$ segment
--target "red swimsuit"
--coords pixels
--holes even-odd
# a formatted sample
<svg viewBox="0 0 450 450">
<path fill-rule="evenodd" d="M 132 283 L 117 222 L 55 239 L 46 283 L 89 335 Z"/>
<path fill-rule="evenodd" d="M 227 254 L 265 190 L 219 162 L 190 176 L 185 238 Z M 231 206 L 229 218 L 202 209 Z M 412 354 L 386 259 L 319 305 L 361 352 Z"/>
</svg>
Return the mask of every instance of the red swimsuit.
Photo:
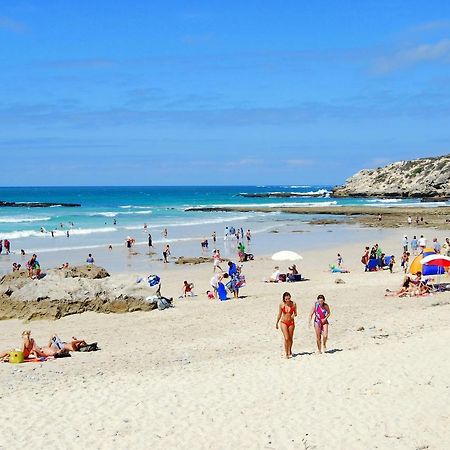
<svg viewBox="0 0 450 450">
<path fill-rule="evenodd" d="M 295 304 L 291 307 L 290 307 L 286 305 L 283 306 L 281 310 L 283 313 L 284 314 L 289 314 L 291 315 L 291 319 L 290 321 L 286 321 L 282 320 L 281 323 L 285 324 L 287 327 L 294 326 L 295 324 L 293 317 L 292 317 L 296 310 L 296 308 Z"/>
</svg>

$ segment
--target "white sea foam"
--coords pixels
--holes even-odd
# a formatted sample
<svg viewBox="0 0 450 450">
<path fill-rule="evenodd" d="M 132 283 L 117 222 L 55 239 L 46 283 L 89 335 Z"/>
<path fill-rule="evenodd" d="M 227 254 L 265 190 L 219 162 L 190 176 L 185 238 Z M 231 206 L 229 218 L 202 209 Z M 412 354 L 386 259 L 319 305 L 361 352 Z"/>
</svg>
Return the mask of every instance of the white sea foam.
<svg viewBox="0 0 450 450">
<path fill-rule="evenodd" d="M 35 222 L 39 222 L 51 220 L 51 217 L 21 217 L 17 216 L 19 217 L 0 217 L 0 223 L 16 223 Z"/>
<path fill-rule="evenodd" d="M 318 189 L 320 190 L 303 192 L 295 191 L 290 192 L 284 191 L 273 191 L 265 193 L 264 192 L 264 196 L 271 195 L 291 195 L 294 197 L 303 197 L 323 195 L 323 196 L 328 195 L 332 192 L 325 189 Z M 238 194 L 242 196 L 251 195 L 260 195 L 259 193 L 257 194 L 245 192 L 242 192 Z"/>
<path fill-rule="evenodd" d="M 218 224 L 226 222 L 232 222 L 241 221 L 249 219 L 249 216 L 236 216 L 234 217 L 225 217 L 214 219 L 209 219 L 198 221 L 180 222 L 164 223 L 148 225 L 146 229 L 165 228 L 172 228 L 193 226 L 213 224 Z M 124 229 L 129 230 L 144 230 L 142 226 L 125 226 Z"/>
<path fill-rule="evenodd" d="M 147 209 L 150 207 L 148 206 L 129 205 L 121 205 L 120 208 L 125 209 Z"/>
<path fill-rule="evenodd" d="M 19 230 L 3 233 L 2 234 L 2 239 L 20 239 L 32 237 L 36 237 L 43 238 L 51 236 L 50 232 L 46 230 L 42 232 L 34 230 Z M 102 228 L 70 229 L 69 232 L 70 236 L 79 235 L 88 235 L 98 233 L 103 233 L 114 232 L 119 229 L 112 227 L 104 227 Z M 66 236 L 66 230 L 54 230 L 54 236 L 57 237 Z"/>
<path fill-rule="evenodd" d="M 116 212 L 111 211 L 105 212 L 100 212 L 90 213 L 89 216 L 92 217 L 99 217 L 97 216 L 112 218 L 116 217 L 120 215 L 122 216 L 125 215 L 147 215 L 152 213 L 152 210 L 148 210 L 138 211 Z"/>
<path fill-rule="evenodd" d="M 337 201 L 330 201 L 326 202 L 297 202 L 263 203 L 252 203 L 244 204 L 246 203 L 236 204 L 216 204 L 209 206 L 213 208 L 230 207 L 244 208 L 248 207 L 250 208 L 257 207 L 274 207 L 272 208 L 281 207 L 319 207 L 337 205 Z"/>
<path fill-rule="evenodd" d="M 145 210 L 141 211 L 137 211 L 121 212 L 118 214 L 123 215 L 147 215 L 152 213 L 152 210 Z"/>
<path fill-rule="evenodd" d="M 97 212 L 95 213 L 90 213 L 89 216 L 94 217 L 98 216 L 107 217 L 112 218 L 110 217 L 115 217 L 120 213 L 114 212 Z"/>
<path fill-rule="evenodd" d="M 402 199 L 371 199 L 367 201 L 370 203 L 398 203 L 402 202 Z"/>
</svg>

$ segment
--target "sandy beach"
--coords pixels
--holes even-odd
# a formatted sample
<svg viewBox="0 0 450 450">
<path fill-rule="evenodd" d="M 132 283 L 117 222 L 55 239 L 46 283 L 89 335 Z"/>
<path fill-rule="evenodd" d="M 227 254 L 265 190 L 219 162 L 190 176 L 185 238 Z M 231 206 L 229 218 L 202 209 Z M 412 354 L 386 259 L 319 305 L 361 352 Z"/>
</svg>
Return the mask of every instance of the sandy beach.
<svg viewBox="0 0 450 450">
<path fill-rule="evenodd" d="M 419 298 L 384 297 L 385 288 L 397 289 L 403 277 L 398 263 L 393 274 L 388 271 L 365 273 L 359 260 L 366 241 L 340 247 L 330 246 L 319 251 L 302 252 L 304 259 L 299 265 L 301 274 L 309 280 L 297 283 L 263 283 L 262 279 L 269 276 L 275 263 L 267 256 L 244 264 L 247 285 L 240 299 L 221 302 L 208 300 L 205 295 L 212 272 L 211 263 L 164 270 L 163 294 L 178 297 L 183 279 L 194 282 L 197 297 L 177 300 L 170 310 L 107 315 L 90 313 L 65 317 L 57 321 L 37 321 L 27 324 L 14 320 L 2 321 L 1 349 L 19 344 L 22 329 L 31 329 L 37 342 L 43 344 L 54 331 L 68 339 L 72 335 L 98 342 L 102 350 L 95 353 L 76 353 L 70 358 L 38 363 L 0 365 L 0 402 L 4 427 L 0 440 L 0 449 L 20 448 L 26 445 L 42 448 L 189 448 L 233 449 L 237 448 L 364 449 L 380 448 L 411 449 L 444 449 L 450 442 L 450 419 L 447 343 L 450 336 L 450 292 Z M 282 335 L 274 326 L 278 305 L 284 290 L 290 291 L 299 308 L 292 359 L 282 359 Z M 317 354 L 313 329 L 308 328 L 307 316 L 318 293 L 324 293 L 331 308 L 329 351 L 321 355 Z M 404 229 L 384 235 L 381 245 L 388 252 L 400 253 L 400 239 Z M 350 274 L 332 274 L 326 271 L 328 265 L 340 251 Z M 442 243 L 445 233 L 439 231 L 435 233 Z M 21 432 L 31 421 L 32 425 L 28 433 Z M 134 280 L 134 273 L 122 276 Z M 340 277 L 345 284 L 334 283 Z"/>
</svg>

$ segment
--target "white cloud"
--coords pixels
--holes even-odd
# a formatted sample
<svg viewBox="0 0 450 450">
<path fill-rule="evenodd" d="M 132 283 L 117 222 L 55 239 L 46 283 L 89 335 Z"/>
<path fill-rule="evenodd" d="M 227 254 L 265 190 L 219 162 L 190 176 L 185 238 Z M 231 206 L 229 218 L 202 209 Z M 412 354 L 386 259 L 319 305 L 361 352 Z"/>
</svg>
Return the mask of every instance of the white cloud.
<svg viewBox="0 0 450 450">
<path fill-rule="evenodd" d="M 450 62 L 450 39 L 443 39 L 438 42 L 433 44 L 423 44 L 403 50 L 400 50 L 388 56 L 378 58 L 375 62 L 373 68 L 376 73 L 387 73 L 404 68 L 422 63 L 439 61 L 444 62 Z"/>
<path fill-rule="evenodd" d="M 313 164 L 313 161 L 308 159 L 288 159 L 290 160 L 286 160 L 286 162 L 288 165 L 297 166 L 308 166 Z"/>
</svg>

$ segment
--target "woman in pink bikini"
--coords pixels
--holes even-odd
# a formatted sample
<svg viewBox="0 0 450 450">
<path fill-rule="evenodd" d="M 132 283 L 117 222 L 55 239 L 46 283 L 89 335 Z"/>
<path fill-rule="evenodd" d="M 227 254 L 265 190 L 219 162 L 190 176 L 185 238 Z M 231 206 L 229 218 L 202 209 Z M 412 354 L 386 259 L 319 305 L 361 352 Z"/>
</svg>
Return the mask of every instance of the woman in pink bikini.
<svg viewBox="0 0 450 450">
<path fill-rule="evenodd" d="M 314 316 L 314 325 L 318 350 L 320 355 L 322 352 L 322 345 L 325 352 L 326 350 L 326 345 L 328 337 L 328 325 L 329 327 L 328 319 L 331 314 L 330 309 L 328 305 L 325 301 L 325 296 L 321 294 L 317 296 L 317 300 L 311 312 L 309 319 L 309 326 L 311 326 L 311 321 Z"/>
<path fill-rule="evenodd" d="M 288 359 L 292 357 L 293 333 L 294 335 L 295 325 L 294 319 L 297 315 L 297 308 L 296 303 L 291 300 L 291 296 L 289 292 L 285 292 L 282 298 L 282 302 L 279 306 L 279 310 L 276 322 L 276 329 L 278 329 L 278 325 L 281 318 L 281 328 L 284 338 L 285 357 Z"/>
</svg>

